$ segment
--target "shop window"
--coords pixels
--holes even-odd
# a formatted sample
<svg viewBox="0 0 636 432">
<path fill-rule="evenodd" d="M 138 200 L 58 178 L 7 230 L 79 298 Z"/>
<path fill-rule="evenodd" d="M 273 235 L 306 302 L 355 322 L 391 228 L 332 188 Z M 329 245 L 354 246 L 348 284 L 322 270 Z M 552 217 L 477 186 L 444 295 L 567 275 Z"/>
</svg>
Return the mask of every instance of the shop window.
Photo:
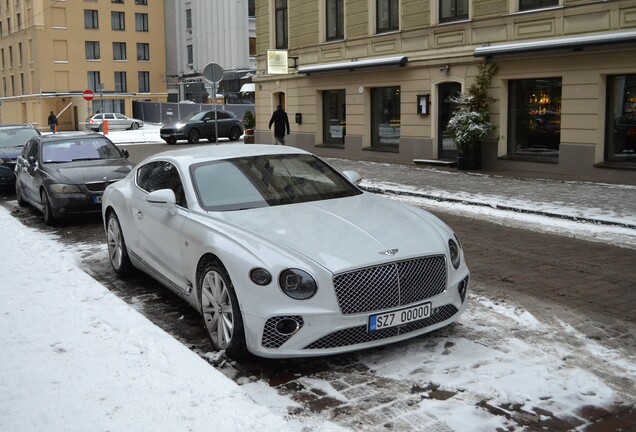
<svg viewBox="0 0 636 432">
<path fill-rule="evenodd" d="M 509 137 L 508 154 L 512 155 L 553 159 L 558 158 L 560 142 L 562 78 L 548 78 L 546 79 L 516 80 L 509 82 Z"/>
<path fill-rule="evenodd" d="M 400 87 L 384 87 L 371 89 L 371 147 L 375 149 L 399 151 L 400 129 L 401 118 L 400 95 Z"/>
<path fill-rule="evenodd" d="M 329 144 L 344 145 L 346 132 L 346 95 L 345 90 L 329 90 L 322 92 L 323 112 L 323 138 L 324 144 Z"/>
<path fill-rule="evenodd" d="M 468 19 L 469 15 L 468 4 L 468 0 L 440 0 L 439 6 L 440 14 L 439 20 L 441 23 Z"/>
<path fill-rule="evenodd" d="M 326 40 L 333 40 L 342 39 L 344 36 L 344 0 L 326 0 Z"/>
<path fill-rule="evenodd" d="M 636 163 L 636 75 L 630 75 L 612 76 L 608 77 L 606 132 L 605 160 L 615 162 L 625 162 Z"/>
</svg>

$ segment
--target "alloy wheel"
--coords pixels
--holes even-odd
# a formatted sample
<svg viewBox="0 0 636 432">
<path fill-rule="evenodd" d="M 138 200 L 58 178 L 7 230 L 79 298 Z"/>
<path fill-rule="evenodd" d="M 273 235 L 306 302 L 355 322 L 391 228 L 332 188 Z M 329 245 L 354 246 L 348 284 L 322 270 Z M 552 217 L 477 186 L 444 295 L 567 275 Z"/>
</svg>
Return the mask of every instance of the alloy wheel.
<svg viewBox="0 0 636 432">
<path fill-rule="evenodd" d="M 227 283 L 222 275 L 214 270 L 210 270 L 205 275 L 203 279 L 201 301 L 202 311 L 206 327 L 212 341 L 219 349 L 225 349 L 231 344 L 234 331 L 234 312 Z"/>
</svg>

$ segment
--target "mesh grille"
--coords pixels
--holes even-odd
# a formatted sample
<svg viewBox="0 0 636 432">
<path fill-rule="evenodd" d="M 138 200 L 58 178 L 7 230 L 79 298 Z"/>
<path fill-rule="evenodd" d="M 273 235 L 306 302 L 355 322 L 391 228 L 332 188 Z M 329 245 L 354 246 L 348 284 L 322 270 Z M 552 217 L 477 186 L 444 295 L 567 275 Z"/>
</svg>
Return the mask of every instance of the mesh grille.
<svg viewBox="0 0 636 432">
<path fill-rule="evenodd" d="M 108 185 L 118 181 L 119 180 L 112 180 L 108 182 L 90 182 L 85 184 L 86 187 L 89 192 L 100 192 L 105 190 Z"/>
<path fill-rule="evenodd" d="M 343 314 L 353 314 L 388 309 L 410 304 L 427 299 L 443 292 L 446 287 L 446 263 L 443 255 L 428 257 L 423 257 L 405 261 L 401 261 L 357 270 L 334 276 L 334 285 L 340 308 Z"/>
<path fill-rule="evenodd" d="M 420 321 L 369 333 L 366 326 L 362 326 L 340 330 L 323 337 L 305 347 L 304 349 L 322 349 L 335 348 L 353 345 L 387 338 L 412 332 L 435 324 L 446 320 L 450 318 L 458 312 L 458 308 L 450 304 L 436 309 L 435 313 L 427 319 Z"/>
<path fill-rule="evenodd" d="M 290 339 L 294 334 L 282 334 L 277 331 L 277 324 L 283 320 L 288 319 L 296 321 L 300 330 L 304 324 L 304 319 L 300 316 L 277 316 L 268 319 L 265 324 L 263 332 L 262 346 L 266 348 L 278 348 Z"/>
</svg>

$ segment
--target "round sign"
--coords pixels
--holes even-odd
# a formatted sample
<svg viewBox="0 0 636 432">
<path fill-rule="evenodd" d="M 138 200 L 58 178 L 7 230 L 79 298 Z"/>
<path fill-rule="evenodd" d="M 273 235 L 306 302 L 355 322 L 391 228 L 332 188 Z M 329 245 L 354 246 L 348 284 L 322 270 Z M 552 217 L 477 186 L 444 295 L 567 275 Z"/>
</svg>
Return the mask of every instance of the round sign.
<svg viewBox="0 0 636 432">
<path fill-rule="evenodd" d="M 85 101 L 91 101 L 94 97 L 94 93 L 92 90 L 88 89 L 84 91 L 83 92 L 82 94 Z"/>
<path fill-rule="evenodd" d="M 223 68 L 219 64 L 215 63 L 208 63 L 204 69 L 203 74 L 204 78 L 209 82 L 218 83 L 222 81 L 223 77 Z"/>
</svg>

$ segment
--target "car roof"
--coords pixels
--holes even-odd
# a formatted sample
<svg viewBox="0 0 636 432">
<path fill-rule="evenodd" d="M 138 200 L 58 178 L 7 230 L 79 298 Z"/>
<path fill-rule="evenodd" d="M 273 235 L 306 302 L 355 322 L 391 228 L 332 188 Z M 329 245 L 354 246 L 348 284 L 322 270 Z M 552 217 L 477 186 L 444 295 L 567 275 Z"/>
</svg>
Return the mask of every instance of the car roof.
<svg viewBox="0 0 636 432">
<path fill-rule="evenodd" d="M 79 138 L 101 138 L 109 141 L 111 140 L 99 133 L 95 133 L 76 131 L 71 132 L 62 132 L 60 133 L 43 135 L 39 137 L 40 141 L 45 142 L 63 141 L 64 140 Z"/>
<path fill-rule="evenodd" d="M 37 131 L 37 130 L 34 125 L 30 124 L 7 124 L 3 125 L 0 125 L 0 129 L 33 129 Z"/>
<path fill-rule="evenodd" d="M 254 156 L 278 154 L 312 154 L 304 150 L 289 146 L 254 144 L 222 144 L 218 145 L 207 145 L 198 147 L 167 151 L 152 156 L 143 161 L 140 165 L 156 160 L 167 160 L 179 164 L 191 165 L 202 162 Z"/>
</svg>

